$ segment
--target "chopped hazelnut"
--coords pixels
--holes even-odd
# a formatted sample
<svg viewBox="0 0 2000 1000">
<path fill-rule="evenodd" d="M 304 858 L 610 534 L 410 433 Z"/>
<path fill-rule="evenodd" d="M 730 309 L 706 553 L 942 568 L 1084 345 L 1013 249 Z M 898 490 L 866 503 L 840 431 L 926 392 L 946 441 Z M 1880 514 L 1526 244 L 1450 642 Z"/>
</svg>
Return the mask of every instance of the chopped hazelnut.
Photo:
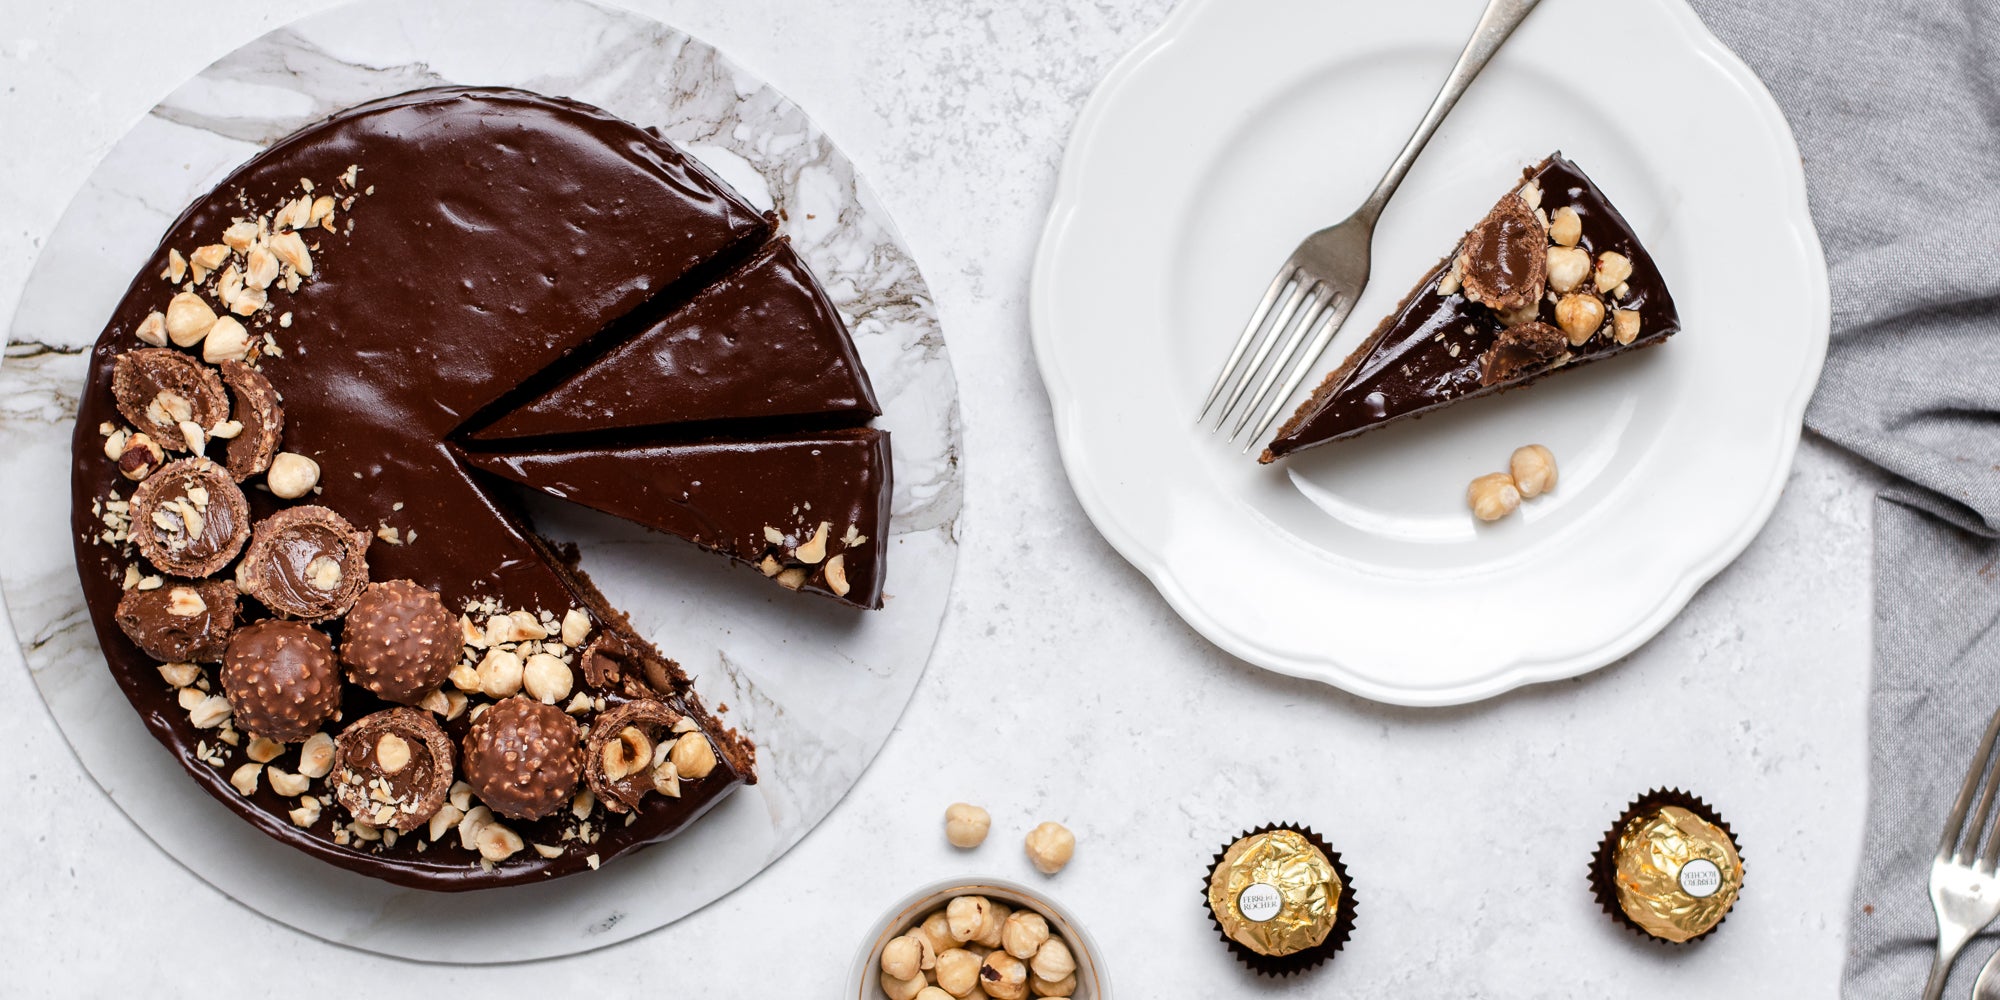
<svg viewBox="0 0 2000 1000">
<path fill-rule="evenodd" d="M 836 554 L 826 561 L 824 575 L 829 588 L 836 596 L 844 597 L 851 591 L 851 585 L 847 577 L 844 562 L 844 554 Z"/>
<path fill-rule="evenodd" d="M 1536 444 L 1515 449 L 1510 459 L 1510 473 L 1521 498 L 1533 498 L 1554 489 L 1557 483 L 1558 475 L 1556 464 L 1552 454 L 1546 447 Z"/>
<path fill-rule="evenodd" d="M 1609 292 L 1626 283 L 1633 273 L 1633 265 L 1630 259 L 1619 253 L 1608 251 L 1599 254 L 1596 266 L 1596 287 L 1601 292 Z"/>
<path fill-rule="evenodd" d="M 979 846 L 985 839 L 990 829 L 991 817 L 986 809 L 966 803 L 960 802 L 949 805 L 945 814 L 945 828 L 948 842 L 955 847 L 967 849 Z"/>
<path fill-rule="evenodd" d="M 165 316 L 160 312 L 154 311 L 147 314 L 135 331 L 135 337 L 143 343 L 156 347 L 164 347 L 168 342 L 165 327 Z"/>
<path fill-rule="evenodd" d="M 811 539 L 797 547 L 794 553 L 795 558 L 809 565 L 816 565 L 825 559 L 827 540 L 831 527 L 830 522 L 821 521 Z"/>
<path fill-rule="evenodd" d="M 591 630 L 591 622 L 589 616 L 580 609 L 572 608 L 565 613 L 560 626 L 560 638 L 563 644 L 571 648 L 581 647 L 587 639 Z"/>
<path fill-rule="evenodd" d="M 246 763 L 235 770 L 229 779 L 230 784 L 242 795 L 248 797 L 256 792 L 260 776 L 263 770 L 263 765 L 252 763 Z"/>
<path fill-rule="evenodd" d="M 323 778 L 330 771 L 333 759 L 334 741 L 331 735 L 324 732 L 317 732 L 307 738 L 301 747 L 299 772 L 311 778 Z"/>
<path fill-rule="evenodd" d="M 136 481 L 144 479 L 164 463 L 164 450 L 148 435 L 143 432 L 136 432 L 122 438 L 123 445 L 116 459 L 122 476 L 130 480 Z M 115 434 L 113 440 L 119 440 Z"/>
<path fill-rule="evenodd" d="M 207 610 L 207 604 L 193 587 L 174 587 L 168 593 L 167 613 L 174 616 L 191 618 L 204 614 Z"/>
<path fill-rule="evenodd" d="M 1613 312 L 1612 321 L 1615 341 L 1620 345 L 1629 345 L 1637 339 L 1641 328 L 1641 317 L 1637 311 L 1620 309 Z"/>
<path fill-rule="evenodd" d="M 309 788 L 310 780 L 303 775 L 285 771 L 275 768 L 269 768 L 266 773 L 273 790 L 279 794 L 289 797 L 303 795 Z"/>
<path fill-rule="evenodd" d="M 1068 829 L 1054 822 L 1044 822 L 1033 829 L 1025 838 L 1025 850 L 1034 866 L 1045 875 L 1052 875 L 1060 871 L 1072 858 L 1075 846 L 1075 837 Z"/>
<path fill-rule="evenodd" d="M 523 839 L 506 825 L 496 822 L 491 822 L 479 830 L 474 838 L 477 849 L 484 859 L 497 863 L 511 857 L 525 846 Z"/>
<path fill-rule="evenodd" d="M 1521 495 L 1511 475 L 1506 473 L 1496 473 L 1482 476 L 1472 481 L 1467 494 L 1468 505 L 1478 519 L 1489 522 L 1498 520 L 1512 513 L 1519 506 Z"/>
</svg>

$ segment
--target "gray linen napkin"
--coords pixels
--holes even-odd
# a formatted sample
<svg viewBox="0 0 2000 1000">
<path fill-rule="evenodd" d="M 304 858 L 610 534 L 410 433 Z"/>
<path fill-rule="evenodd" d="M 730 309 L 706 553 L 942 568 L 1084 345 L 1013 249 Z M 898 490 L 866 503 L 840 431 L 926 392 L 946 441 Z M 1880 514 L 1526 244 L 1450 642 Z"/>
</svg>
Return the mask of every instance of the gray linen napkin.
<svg viewBox="0 0 2000 1000">
<path fill-rule="evenodd" d="M 1900 476 L 1875 505 L 1875 663 L 1870 714 L 1869 819 L 1849 924 L 1850 948 L 1842 992 L 1849 998 L 1915 997 L 1926 975 L 1936 931 L 1925 885 L 1938 836 L 1979 734 L 2000 700 L 2000 405 L 2000 0 L 1691 0 L 1710 27 L 1760 75 L 1788 116 L 1803 153 L 1814 217 L 1832 269 L 1833 346 L 1806 421 L 1812 430 Z M 1974 944 L 1961 959 L 1946 995 L 1967 997 L 1979 964 L 1993 948 Z"/>
</svg>

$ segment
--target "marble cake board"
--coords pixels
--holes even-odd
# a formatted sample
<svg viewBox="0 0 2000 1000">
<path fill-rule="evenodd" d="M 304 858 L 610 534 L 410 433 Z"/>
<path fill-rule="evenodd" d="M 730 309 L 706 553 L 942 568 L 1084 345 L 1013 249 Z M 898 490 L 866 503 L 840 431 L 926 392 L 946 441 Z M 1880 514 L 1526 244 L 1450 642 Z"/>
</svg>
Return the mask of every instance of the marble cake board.
<svg viewBox="0 0 2000 1000">
<path fill-rule="evenodd" d="M 18 486 L 0 494 L 0 590 L 36 685 L 79 760 L 129 818 L 169 855 L 223 893 L 267 917 L 331 942 L 406 959 L 464 963 L 512 962 L 564 955 L 613 944 L 662 927 L 746 883 L 806 835 L 847 792 L 886 740 L 921 676 L 948 603 L 962 490 L 956 385 L 928 289 L 893 225 L 844 156 L 797 106 L 699 41 L 647 18 L 577 0 L 361 0 L 269 33 L 221 59 L 169 96 L 108 152 L 49 237 L 22 295 L 0 370 L 0 480 Z M 585 568 L 637 627 L 694 673 L 702 696 L 759 743 L 760 785 L 740 789 L 681 835 L 590 872 L 545 884 L 449 895 L 402 889 L 317 862 L 259 834 L 197 789 L 150 735 L 108 675 L 77 583 L 68 536 L 67 448 L 89 349 L 126 285 L 178 211 L 265 144 L 347 105 L 416 88 L 449 84 L 507 85 L 577 98 L 666 133 L 761 207 L 772 207 L 849 322 L 894 434 L 895 492 L 887 608 L 868 616 L 775 587 L 690 546 L 578 508 L 530 501 L 542 533 L 581 545 Z"/>
</svg>

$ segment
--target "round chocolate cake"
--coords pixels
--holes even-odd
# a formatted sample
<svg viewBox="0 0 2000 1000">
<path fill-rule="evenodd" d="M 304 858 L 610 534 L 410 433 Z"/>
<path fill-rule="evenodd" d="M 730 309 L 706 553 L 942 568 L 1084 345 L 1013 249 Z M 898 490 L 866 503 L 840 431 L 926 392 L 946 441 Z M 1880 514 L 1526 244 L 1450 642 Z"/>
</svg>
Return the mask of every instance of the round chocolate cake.
<svg viewBox="0 0 2000 1000">
<path fill-rule="evenodd" d="M 93 351 L 73 442 L 73 520 L 79 576 L 109 668 L 150 730 L 201 787 L 261 831 L 319 859 L 408 886 L 451 891 L 543 880 L 592 868 L 678 831 L 755 773 L 753 743 L 716 722 L 676 662 L 648 645 L 590 583 L 570 552 L 535 535 L 514 493 L 535 488 L 680 536 L 792 589 L 866 610 L 882 606 L 890 488 L 888 434 L 866 425 L 880 410 L 846 329 L 812 275 L 768 218 L 660 136 L 576 102 L 509 90 L 454 88 L 413 92 L 351 108 L 273 144 L 181 214 L 121 301 Z"/>
</svg>

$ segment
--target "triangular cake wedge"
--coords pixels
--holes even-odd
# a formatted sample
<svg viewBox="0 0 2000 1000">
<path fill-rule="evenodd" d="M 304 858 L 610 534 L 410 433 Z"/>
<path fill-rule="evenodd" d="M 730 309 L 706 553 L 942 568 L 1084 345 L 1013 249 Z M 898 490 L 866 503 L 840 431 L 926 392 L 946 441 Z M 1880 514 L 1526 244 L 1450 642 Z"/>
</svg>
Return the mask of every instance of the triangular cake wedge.
<svg viewBox="0 0 2000 1000">
<path fill-rule="evenodd" d="M 1580 169 L 1557 153 L 1525 173 L 1523 183 L 1508 193 L 1347 360 L 1326 378 L 1275 436 L 1259 459 L 1266 462 L 1468 400 L 1523 386 L 1547 375 L 1662 342 L 1680 329 L 1674 302 L 1653 259 L 1623 216 Z"/>
<path fill-rule="evenodd" d="M 469 466 L 563 499 L 682 538 L 756 568 L 787 589 L 812 591 L 867 610 L 881 607 L 892 489 L 889 434 L 871 427 L 771 439 L 569 447 L 507 453 L 474 453 L 464 456 Z"/>
<path fill-rule="evenodd" d="M 478 440 L 497 440 L 702 422 L 816 416 L 825 424 L 859 425 L 881 411 L 847 330 L 826 293 L 786 239 L 780 237 L 732 273 L 702 290 L 690 301 L 474 434 Z"/>
</svg>

